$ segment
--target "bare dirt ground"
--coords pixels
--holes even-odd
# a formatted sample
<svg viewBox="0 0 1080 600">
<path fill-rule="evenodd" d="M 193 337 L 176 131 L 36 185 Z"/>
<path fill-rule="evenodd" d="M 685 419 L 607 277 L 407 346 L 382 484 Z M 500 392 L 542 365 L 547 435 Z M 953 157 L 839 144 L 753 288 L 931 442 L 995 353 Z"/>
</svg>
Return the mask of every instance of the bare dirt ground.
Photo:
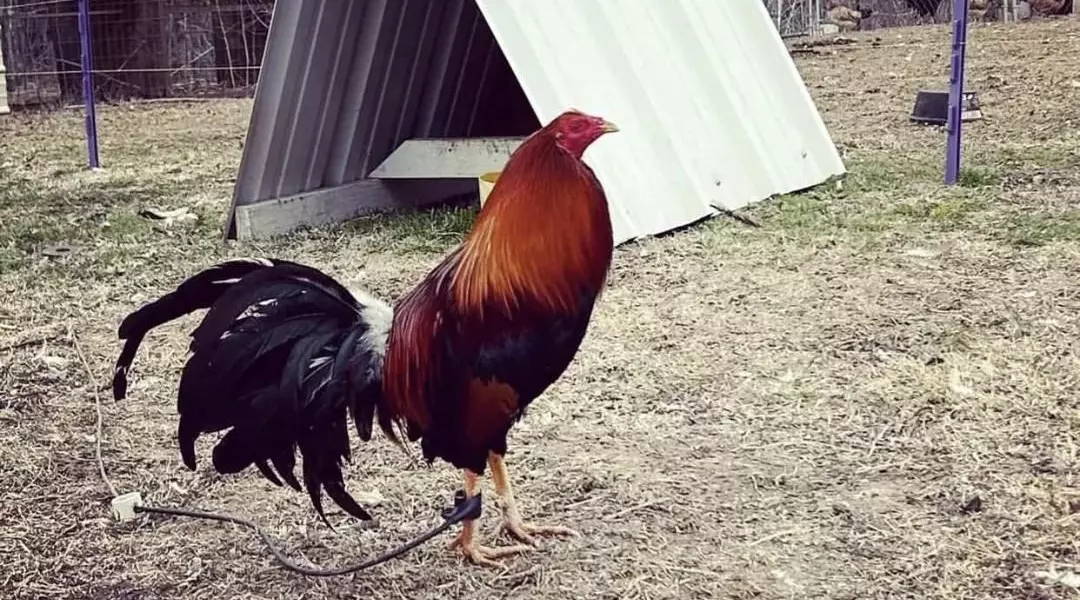
<svg viewBox="0 0 1080 600">
<path fill-rule="evenodd" d="M 987 119 L 968 127 L 963 186 L 942 188 L 943 133 L 906 122 L 917 89 L 947 82 L 947 27 L 882 31 L 796 59 L 850 168 L 842 190 L 831 185 L 754 207 L 758 230 L 722 218 L 677 234 L 620 247 L 611 283 L 579 359 L 511 436 L 510 468 L 527 518 L 570 525 L 585 534 L 506 562 L 502 572 L 467 566 L 443 549 L 449 533 L 394 562 L 352 577 L 311 580 L 282 571 L 250 532 L 235 526 L 157 517 L 122 524 L 112 521 L 95 454 L 95 397 L 101 396 L 103 466 L 121 491 L 139 491 L 153 504 L 217 510 L 256 519 L 297 559 L 336 565 L 370 555 L 431 526 L 461 479 L 445 463 L 426 469 L 381 441 L 360 448 L 349 487 L 383 494 L 379 527 L 364 531 L 334 512 L 336 535 L 316 520 L 305 495 L 275 488 L 254 473 L 217 477 L 205 461 L 194 474 L 178 463 L 173 397 L 193 318 L 159 330 L 142 348 L 129 400 L 115 404 L 105 388 L 118 348 L 114 330 L 125 313 L 225 255 L 272 255 L 301 260 L 390 299 L 418 280 L 467 229 L 473 213 L 460 210 L 362 221 L 267 242 L 222 245 L 218 237 L 250 107 L 247 100 L 102 110 L 104 173 L 85 172 L 79 114 L 0 117 L 0 458 L 0 596 L 7 599 L 584 598 L 1076 598 L 1078 591 L 1048 575 L 1080 571 L 1079 382 L 1080 169 L 1080 21 L 973 28 L 970 85 L 980 93 Z M 141 207 L 189 208 L 199 220 L 165 225 L 137 215 Z M 489 511 L 482 528 L 493 532 L 496 521 Z"/>
</svg>

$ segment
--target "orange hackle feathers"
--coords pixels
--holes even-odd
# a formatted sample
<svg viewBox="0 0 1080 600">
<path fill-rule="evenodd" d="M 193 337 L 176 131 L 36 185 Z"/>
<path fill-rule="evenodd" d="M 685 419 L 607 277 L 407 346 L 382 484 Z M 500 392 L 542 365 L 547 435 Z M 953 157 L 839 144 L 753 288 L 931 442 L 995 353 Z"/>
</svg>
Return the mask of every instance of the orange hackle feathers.
<svg viewBox="0 0 1080 600">
<path fill-rule="evenodd" d="M 497 310 L 509 315 L 525 295 L 554 311 L 567 311 L 573 308 L 581 286 L 598 289 L 603 286 L 613 245 L 608 207 L 602 191 L 588 167 L 559 147 L 553 135 L 536 135 L 521 147 L 502 174 L 466 240 L 452 282 L 455 302 L 461 307 L 476 311 Z"/>
</svg>

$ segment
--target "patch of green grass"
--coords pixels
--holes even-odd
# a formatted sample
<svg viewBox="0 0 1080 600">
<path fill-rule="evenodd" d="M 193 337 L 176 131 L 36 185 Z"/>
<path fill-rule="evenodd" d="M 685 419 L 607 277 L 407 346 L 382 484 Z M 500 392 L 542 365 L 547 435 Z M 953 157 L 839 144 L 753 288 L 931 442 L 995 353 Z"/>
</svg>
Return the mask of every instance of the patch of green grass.
<svg viewBox="0 0 1080 600">
<path fill-rule="evenodd" d="M 1080 212 L 1057 214 L 1027 212 L 1012 215 L 1003 222 L 996 223 L 991 231 L 991 235 L 1012 245 L 1026 247 L 1036 247 L 1058 242 L 1080 242 Z"/>
<path fill-rule="evenodd" d="M 461 241 L 471 228 L 478 212 L 477 207 L 445 206 L 418 211 L 387 214 L 380 214 L 360 218 L 328 229 L 335 235 L 363 236 L 373 250 L 415 253 L 441 253 Z"/>
<path fill-rule="evenodd" d="M 4 224 L 0 229 L 0 252 L 10 267 L 16 266 L 9 263 L 20 256 L 28 258 L 39 252 L 43 246 L 60 243 L 79 245 L 94 245 L 112 238 L 124 239 L 144 235 L 151 230 L 150 223 L 134 214 L 121 190 L 114 196 L 105 188 L 89 188 L 83 196 L 77 191 L 62 191 L 46 188 L 31 188 L 16 196 L 9 194 L 8 200 L 12 202 L 10 209 L 2 211 Z M 120 206 L 109 206 L 115 202 Z"/>
<path fill-rule="evenodd" d="M 904 200 L 888 210 L 888 214 L 910 221 L 948 228 L 960 227 L 970 222 L 972 216 L 988 207 L 988 202 L 985 196 L 971 193 L 966 190 L 954 189 L 950 190 L 946 189 L 936 193 Z"/>
<path fill-rule="evenodd" d="M 783 195 L 775 199 L 776 209 L 769 219 L 771 223 L 785 229 L 796 229 L 818 227 L 826 224 L 832 220 L 831 209 L 836 208 L 828 202 L 829 194 L 821 190 L 814 190 L 799 194 Z"/>
<path fill-rule="evenodd" d="M 993 164 L 1004 170 L 1014 170 L 1076 168 L 1080 155 L 1080 149 L 1073 140 L 1052 140 L 1037 144 L 1016 142 L 1000 144 L 988 149 L 978 148 L 965 156 L 965 160 Z"/>
<path fill-rule="evenodd" d="M 957 183 L 963 187 L 973 188 L 999 186 L 1003 180 L 1003 176 L 1000 168 L 985 165 L 963 168 L 959 171 Z"/>
<path fill-rule="evenodd" d="M 857 193 L 877 191 L 895 191 L 915 184 L 932 182 L 939 176 L 941 167 L 921 157 L 917 158 L 873 157 L 862 157 L 849 161 L 847 165 L 848 171 L 843 183 L 849 193 Z"/>
<path fill-rule="evenodd" d="M 862 243 L 875 243 L 882 232 L 899 231 L 978 229 L 984 220 L 981 215 L 993 207 L 992 199 L 999 193 L 1004 176 L 1002 167 L 990 164 L 973 165 L 962 169 L 957 186 L 944 186 L 942 166 L 926 158 L 872 156 L 857 157 L 848 161 L 848 172 L 840 184 L 830 182 L 799 193 L 782 195 L 752 208 L 751 212 L 769 228 L 807 239 L 841 236 L 864 239 Z"/>
</svg>

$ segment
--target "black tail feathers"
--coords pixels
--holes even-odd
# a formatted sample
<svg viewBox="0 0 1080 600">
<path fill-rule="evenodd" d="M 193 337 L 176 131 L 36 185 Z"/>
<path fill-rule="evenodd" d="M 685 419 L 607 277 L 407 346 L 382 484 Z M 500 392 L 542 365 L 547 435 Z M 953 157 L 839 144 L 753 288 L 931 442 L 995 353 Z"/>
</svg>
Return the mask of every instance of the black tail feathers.
<svg viewBox="0 0 1080 600">
<path fill-rule="evenodd" d="M 285 260 L 243 259 L 224 262 L 187 279 L 174 291 L 132 313 L 120 325 L 120 337 L 126 340 L 113 380 L 114 395 L 118 400 L 126 395 L 127 374 L 139 345 L 149 329 L 199 309 L 210 309 L 192 334 L 191 353 L 181 376 L 178 397 L 180 451 L 186 466 L 195 469 L 195 443 L 200 434 L 228 430 L 213 450 L 213 464 L 220 473 L 236 473 L 254 464 L 268 481 L 306 491 L 325 522 L 320 494 L 324 491 L 347 513 L 364 520 L 371 516 L 346 492 L 341 467 L 350 457 L 348 420 L 351 415 L 361 439 L 369 439 L 373 420 L 381 407 L 381 367 L 392 314 L 389 305 L 365 295 L 358 299 L 336 281 L 316 269 Z M 294 472 L 297 450 L 303 459 L 302 486 Z"/>
<path fill-rule="evenodd" d="M 244 276 L 258 269 L 269 268 L 284 262 L 271 259 L 237 259 L 221 263 L 204 270 L 181 283 L 176 290 L 128 315 L 122 322 L 118 331 L 119 338 L 126 341 L 115 367 L 113 382 L 114 399 L 119 400 L 126 397 L 128 372 L 144 336 L 153 328 L 197 310 L 209 308 L 232 285 L 240 281 Z"/>
</svg>

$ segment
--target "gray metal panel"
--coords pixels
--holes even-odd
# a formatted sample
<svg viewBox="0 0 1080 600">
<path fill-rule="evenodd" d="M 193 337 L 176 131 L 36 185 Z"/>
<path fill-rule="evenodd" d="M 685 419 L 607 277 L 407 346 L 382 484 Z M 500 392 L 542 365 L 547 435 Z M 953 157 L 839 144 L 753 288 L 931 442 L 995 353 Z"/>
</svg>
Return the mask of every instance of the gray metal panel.
<svg viewBox="0 0 1080 600">
<path fill-rule="evenodd" d="M 421 32 L 419 34 L 418 49 L 411 66 L 403 91 L 404 99 L 397 121 L 386 119 L 393 130 L 388 132 L 388 137 L 392 140 L 405 141 L 414 129 L 417 110 L 420 106 L 438 38 L 438 33 L 447 4 L 443 2 L 428 3 Z M 392 147 L 379 152 L 388 155 L 397 147 L 395 142 Z M 376 165 L 369 165 L 369 170 Z"/>
<path fill-rule="evenodd" d="M 333 186 L 347 182 L 345 172 L 363 112 L 363 101 L 369 88 L 375 87 L 381 83 L 372 80 L 379 75 L 378 65 L 375 61 L 376 51 L 381 39 L 388 35 L 386 24 L 393 23 L 396 30 L 396 20 L 389 19 L 387 13 L 389 9 L 387 0 L 364 0 L 365 8 L 360 20 L 348 25 L 359 30 L 353 61 L 345 81 L 346 89 L 334 135 L 322 185 Z"/>
<path fill-rule="evenodd" d="M 291 140 L 294 136 L 302 98 L 302 92 L 307 82 L 306 72 L 314 45 L 305 39 L 304 32 L 315 27 L 326 1 L 299 2 L 295 8 L 290 6 L 288 23 L 295 24 L 291 36 L 282 35 L 279 40 L 267 39 L 268 54 L 273 48 L 275 55 L 268 57 L 273 61 L 281 60 L 283 76 L 273 81 L 280 84 L 268 100 L 277 106 L 278 110 L 271 120 L 256 125 L 271 130 L 271 135 L 267 148 L 253 148 L 265 157 L 257 193 L 264 197 L 276 195 L 281 184 L 280 175 L 285 169 Z M 288 54 L 279 57 L 275 44 L 290 46 Z M 280 70 L 274 69 L 276 75 Z"/>
<path fill-rule="evenodd" d="M 352 1 L 347 3 L 348 9 L 339 24 L 341 34 L 339 38 L 332 68 L 322 94 L 312 93 L 326 99 L 321 117 L 318 122 L 313 123 L 315 137 L 309 155 L 306 173 L 300 188 L 302 190 L 315 189 L 323 184 L 326 166 L 340 119 L 346 88 L 348 74 L 356 56 L 355 51 L 362 28 L 349 25 L 362 18 L 368 3 Z"/>
<path fill-rule="evenodd" d="M 254 103 L 245 142 L 233 198 L 228 217 L 227 238 L 235 234 L 234 211 L 237 205 L 249 204 L 266 197 L 262 195 L 262 179 L 268 168 L 267 157 L 274 140 L 274 126 L 282 112 L 281 105 L 288 84 L 286 67 L 291 57 L 295 38 L 299 31 L 298 24 L 303 2 L 277 3 L 269 31 Z"/>
<path fill-rule="evenodd" d="M 276 3 L 234 197 L 234 207 L 339 186 L 363 179 L 406 139 L 433 137 L 467 137 L 479 130 L 494 130 L 509 136 L 529 134 L 538 125 L 534 114 L 473 0 L 306 0 Z"/>
<path fill-rule="evenodd" d="M 379 9 L 379 20 L 365 18 L 362 23 L 361 41 L 364 45 L 353 73 L 356 92 L 347 96 L 349 102 L 345 109 L 351 113 L 346 121 L 339 129 L 339 136 L 336 140 L 327 185 L 334 185 L 355 180 L 363 176 L 362 165 L 372 137 L 375 121 L 380 115 L 383 95 L 388 82 L 392 80 L 391 66 L 399 35 L 406 24 L 401 22 L 406 6 L 412 2 L 397 0 L 371 0 L 372 4 Z M 354 127 L 347 126 L 350 121 Z"/>
<path fill-rule="evenodd" d="M 311 178 L 313 152 L 312 148 L 316 147 L 318 136 L 325 126 L 329 100 L 339 95 L 334 89 L 335 73 L 341 54 L 341 43 L 348 18 L 356 6 L 351 2 L 324 1 L 315 3 L 318 7 L 313 16 L 314 24 L 313 29 L 322 33 L 313 39 L 301 54 L 307 54 L 302 71 L 294 76 L 299 80 L 298 104 L 285 125 L 289 133 L 287 142 L 283 148 L 282 167 L 268 192 L 275 196 L 282 196 L 302 191 Z"/>
<path fill-rule="evenodd" d="M 447 116 L 455 96 L 466 47 L 470 37 L 469 30 L 464 27 L 466 21 L 472 19 L 478 11 L 471 15 L 467 9 L 473 6 L 471 0 L 448 0 L 444 15 L 443 28 L 438 32 L 435 55 L 432 60 L 426 78 L 426 84 L 417 117 L 416 129 L 425 133 L 424 137 L 446 137 L 448 124 Z"/>
</svg>

